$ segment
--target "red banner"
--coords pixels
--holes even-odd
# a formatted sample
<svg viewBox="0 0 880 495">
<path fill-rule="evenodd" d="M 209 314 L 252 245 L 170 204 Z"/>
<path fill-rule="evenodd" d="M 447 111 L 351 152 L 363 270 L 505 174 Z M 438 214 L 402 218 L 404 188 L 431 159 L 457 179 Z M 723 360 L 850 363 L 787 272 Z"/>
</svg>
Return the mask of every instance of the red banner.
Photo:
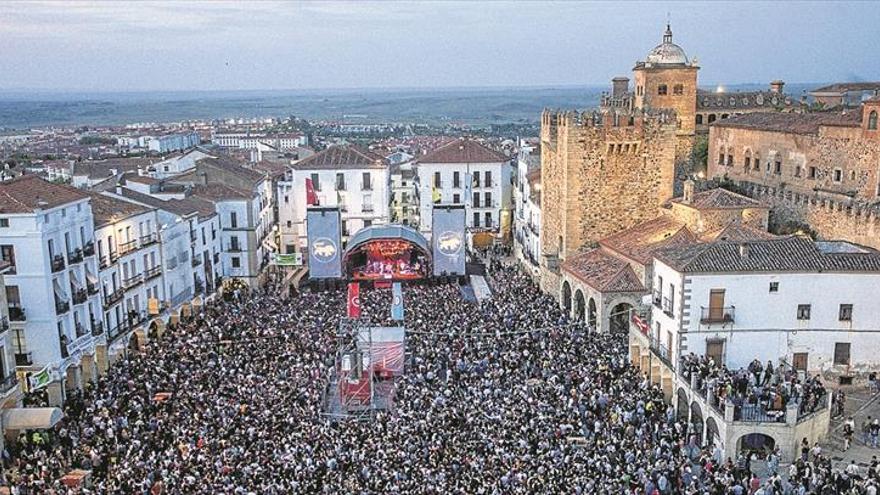
<svg viewBox="0 0 880 495">
<path fill-rule="evenodd" d="M 359 318 L 361 309 L 359 295 L 359 284 L 356 282 L 352 282 L 348 284 L 348 318 Z"/>
<path fill-rule="evenodd" d="M 643 334 L 648 335 L 649 329 L 648 324 L 644 321 L 633 311 L 632 318 L 632 323 L 637 327 L 638 327 Z"/>
<path fill-rule="evenodd" d="M 307 205 L 318 205 L 319 201 L 311 178 L 305 178 L 306 194 L 307 197 L 306 202 Z"/>
</svg>

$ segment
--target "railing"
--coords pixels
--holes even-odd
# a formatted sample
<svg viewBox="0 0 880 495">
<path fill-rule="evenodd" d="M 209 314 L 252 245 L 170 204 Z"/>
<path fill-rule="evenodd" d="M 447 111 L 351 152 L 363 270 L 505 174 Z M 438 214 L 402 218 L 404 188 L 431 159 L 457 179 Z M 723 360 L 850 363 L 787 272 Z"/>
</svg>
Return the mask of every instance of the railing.
<svg viewBox="0 0 880 495">
<path fill-rule="evenodd" d="M 8 306 L 8 312 L 10 321 L 26 321 L 26 315 L 25 308 L 15 303 L 10 303 Z"/>
<path fill-rule="evenodd" d="M 25 352 L 23 353 L 16 353 L 15 358 L 16 366 L 31 366 L 33 363 L 32 352 Z"/>
<path fill-rule="evenodd" d="M 667 297 L 663 297 L 662 308 L 663 312 L 668 315 L 668 316 L 673 317 L 673 306 L 672 301 L 671 299 Z"/>
<path fill-rule="evenodd" d="M 145 270 L 144 274 L 145 280 L 148 280 L 153 278 L 161 274 L 161 267 L 162 266 L 158 265 L 153 267 L 146 270 Z"/>
<path fill-rule="evenodd" d="M 786 423 L 786 411 L 784 408 L 780 410 L 770 410 L 759 404 L 744 404 L 738 405 L 734 404 L 734 421 L 751 422 Z"/>
<path fill-rule="evenodd" d="M 0 381 L 0 394 L 6 394 L 19 384 L 16 373 L 14 371 Z"/>
<path fill-rule="evenodd" d="M 77 338 L 81 337 L 90 333 L 90 331 L 85 328 L 82 324 L 76 322 L 75 327 L 75 333 L 77 337 Z"/>
<path fill-rule="evenodd" d="M 87 293 L 90 295 L 94 295 L 98 293 L 99 289 L 97 285 L 93 283 L 89 282 L 87 282 Z"/>
<path fill-rule="evenodd" d="M 227 248 L 227 252 L 241 252 L 241 246 L 239 245 L 231 245 Z"/>
<path fill-rule="evenodd" d="M 151 233 L 140 237 L 140 243 L 141 247 L 144 247 L 155 243 L 158 242 L 157 236 L 155 233 Z"/>
<path fill-rule="evenodd" d="M 68 252 L 68 263 L 71 264 L 82 262 L 83 258 L 83 250 L 79 248 L 75 249 L 75 250 Z"/>
<path fill-rule="evenodd" d="M 361 210 L 364 212 L 373 212 L 374 210 L 374 208 L 372 204 L 363 204 Z"/>
<path fill-rule="evenodd" d="M 200 257 L 194 255 L 191 259 L 191 263 L 192 267 L 197 267 L 201 265 L 202 263 L 202 259 L 201 261 Z"/>
<path fill-rule="evenodd" d="M 65 337 L 64 339 L 59 340 L 59 342 L 61 357 L 65 359 L 69 357 L 69 351 L 68 347 L 69 343 L 67 341 Z"/>
<path fill-rule="evenodd" d="M 137 241 L 138 240 L 134 239 L 118 245 L 120 246 L 118 247 L 120 255 L 124 255 L 128 253 L 137 249 Z"/>
<path fill-rule="evenodd" d="M 98 336 L 102 334 L 103 334 L 104 330 L 103 322 L 101 321 L 93 321 L 91 327 L 91 332 L 93 336 Z"/>
<path fill-rule="evenodd" d="M 701 323 L 707 324 L 716 323 L 733 323 L 735 320 L 735 306 L 729 306 L 727 307 L 701 307 Z"/>
<path fill-rule="evenodd" d="M 72 292 L 72 298 L 74 304 L 81 304 L 87 301 L 88 295 L 87 291 L 84 289 L 79 289 Z"/>
<path fill-rule="evenodd" d="M 123 281 L 123 285 L 125 289 L 130 289 L 140 284 L 143 280 L 143 274 L 137 274 L 128 278 Z"/>
<path fill-rule="evenodd" d="M 122 299 L 124 295 L 124 289 L 120 288 L 108 294 L 105 297 L 104 306 L 110 306 L 116 303 Z"/>
<path fill-rule="evenodd" d="M 53 273 L 63 270 L 65 267 L 65 261 L 63 255 L 55 255 L 52 259 L 51 264 L 51 268 Z"/>
<path fill-rule="evenodd" d="M 660 340 L 655 337 L 651 336 L 649 342 L 649 346 L 651 350 L 653 350 L 655 355 L 659 358 L 672 369 L 674 370 L 675 367 L 671 360 L 671 354 L 669 350 Z"/>
<path fill-rule="evenodd" d="M 70 303 L 67 301 L 56 299 L 55 302 L 55 306 L 56 314 L 59 315 L 63 314 L 70 310 Z"/>
<path fill-rule="evenodd" d="M 108 334 L 107 336 L 109 341 L 113 340 L 123 333 L 127 331 L 130 327 L 126 321 L 122 319 L 117 325 L 113 327 L 108 330 Z"/>
<path fill-rule="evenodd" d="M 372 186 L 372 182 L 365 182 L 367 183 L 362 183 L 362 190 L 366 191 L 370 191 L 373 189 Z"/>
<path fill-rule="evenodd" d="M 92 241 L 87 242 L 89 243 L 84 244 L 83 249 L 83 254 L 86 256 L 91 256 L 95 254 L 94 242 Z"/>
<path fill-rule="evenodd" d="M 100 262 L 100 267 L 105 268 L 111 265 L 117 261 L 119 257 L 118 252 L 112 251 L 107 255 L 101 257 Z"/>
</svg>

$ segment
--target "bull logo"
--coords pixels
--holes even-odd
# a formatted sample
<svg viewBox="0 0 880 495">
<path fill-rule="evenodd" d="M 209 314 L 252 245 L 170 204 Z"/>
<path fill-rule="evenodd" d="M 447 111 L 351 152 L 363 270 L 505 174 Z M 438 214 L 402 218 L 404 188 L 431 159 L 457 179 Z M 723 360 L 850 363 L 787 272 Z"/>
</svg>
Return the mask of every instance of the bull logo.
<svg viewBox="0 0 880 495">
<path fill-rule="evenodd" d="M 437 242 L 438 250 L 443 254 L 450 256 L 456 255 L 461 250 L 462 244 L 462 237 L 460 233 L 452 231 L 445 231 L 439 235 Z"/>
<path fill-rule="evenodd" d="M 312 242 L 311 248 L 314 259 L 319 262 L 323 263 L 327 263 L 335 259 L 337 252 L 336 244 L 328 238 L 318 238 Z"/>
</svg>

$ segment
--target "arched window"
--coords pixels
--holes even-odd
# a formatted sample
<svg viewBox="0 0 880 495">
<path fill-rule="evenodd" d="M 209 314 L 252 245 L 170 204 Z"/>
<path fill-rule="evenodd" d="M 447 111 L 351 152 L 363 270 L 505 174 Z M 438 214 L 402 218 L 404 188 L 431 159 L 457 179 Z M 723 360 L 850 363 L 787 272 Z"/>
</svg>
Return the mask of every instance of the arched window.
<svg viewBox="0 0 880 495">
<path fill-rule="evenodd" d="M 673 90 L 673 94 L 677 96 L 679 96 L 683 95 L 683 85 L 681 84 L 675 84 Z"/>
<path fill-rule="evenodd" d="M 878 115 L 877 111 L 873 111 L 869 114 L 867 128 L 869 130 L 877 130 L 878 128 Z"/>
<path fill-rule="evenodd" d="M 708 122 L 709 124 L 713 123 L 716 119 L 716 115 L 714 114 L 709 114 L 708 118 Z"/>
<path fill-rule="evenodd" d="M 698 125 L 702 125 L 703 123 L 703 115 L 701 114 L 697 114 L 696 117 L 696 124 Z"/>
<path fill-rule="evenodd" d="M 667 95 L 668 93 L 668 88 L 666 84 L 662 84 L 658 86 L 657 94 L 660 95 Z"/>
</svg>

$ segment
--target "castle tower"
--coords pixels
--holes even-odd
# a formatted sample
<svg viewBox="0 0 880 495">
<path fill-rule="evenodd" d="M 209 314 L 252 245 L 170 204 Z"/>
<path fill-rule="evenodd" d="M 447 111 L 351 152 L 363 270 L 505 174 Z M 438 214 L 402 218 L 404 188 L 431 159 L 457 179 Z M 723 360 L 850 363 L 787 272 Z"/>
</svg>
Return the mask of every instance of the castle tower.
<svg viewBox="0 0 880 495">
<path fill-rule="evenodd" d="M 674 43 L 671 27 L 667 23 L 667 28 L 662 38 L 662 42 L 649 52 L 644 61 L 638 61 L 633 69 L 635 89 L 635 109 L 670 109 L 675 111 L 678 117 L 678 135 L 691 136 L 695 135 L 695 127 L 697 92 L 697 73 L 700 67 L 693 61 L 689 61 L 683 49 Z"/>
</svg>

